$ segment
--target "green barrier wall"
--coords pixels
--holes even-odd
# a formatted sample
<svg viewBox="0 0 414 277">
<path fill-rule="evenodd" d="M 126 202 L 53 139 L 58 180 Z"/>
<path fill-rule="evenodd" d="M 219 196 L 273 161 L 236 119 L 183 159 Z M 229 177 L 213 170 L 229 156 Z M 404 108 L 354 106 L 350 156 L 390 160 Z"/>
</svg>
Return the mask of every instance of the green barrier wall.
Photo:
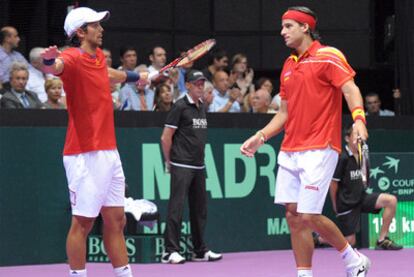
<svg viewBox="0 0 414 277">
<path fill-rule="evenodd" d="M 69 201 L 61 154 L 66 128 L 59 127 L 12 127 L 0 125 L 0 265 L 55 263 L 65 262 L 65 239 L 70 221 Z M 272 140 L 262 148 L 254 158 L 248 159 L 240 155 L 239 150 L 241 143 L 259 127 L 239 128 L 219 128 L 217 123 L 209 128 L 208 144 L 206 148 L 207 180 L 207 190 L 209 194 L 209 216 L 206 236 L 209 247 L 215 250 L 224 252 L 275 249 L 285 249 L 290 247 L 289 232 L 282 208 L 273 204 L 277 152 L 281 137 Z M 162 129 L 158 127 L 118 127 L 117 132 L 119 150 L 131 196 L 135 198 L 144 198 L 154 201 L 158 206 L 164 221 L 169 190 L 169 176 L 164 173 L 159 139 Z M 378 130 L 371 130 L 370 145 L 372 152 L 414 152 L 414 130 Z M 186 216 L 183 228 L 188 228 Z M 403 168 L 407 170 L 413 169 L 412 165 Z M 326 213 L 332 215 L 328 206 Z"/>
</svg>

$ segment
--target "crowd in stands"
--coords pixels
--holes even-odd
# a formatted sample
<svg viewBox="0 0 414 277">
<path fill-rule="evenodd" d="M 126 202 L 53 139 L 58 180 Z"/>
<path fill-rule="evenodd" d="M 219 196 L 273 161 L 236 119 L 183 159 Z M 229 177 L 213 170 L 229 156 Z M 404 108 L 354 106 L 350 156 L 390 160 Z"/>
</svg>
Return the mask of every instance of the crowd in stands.
<svg viewBox="0 0 414 277">
<path fill-rule="evenodd" d="M 215 48 L 209 54 L 208 65 L 201 70 L 208 80 L 205 84 L 205 93 L 203 99 L 207 104 L 209 112 L 221 112 L 276 113 L 279 108 L 281 99 L 274 87 L 271 79 L 263 77 L 255 79 L 254 69 L 249 67 L 248 58 L 244 53 L 238 53 L 230 58 L 224 49 Z M 31 48 L 28 61 L 17 49 L 20 39 L 17 30 L 11 26 L 1 27 L 0 36 L 0 108 L 51 109 L 65 109 L 66 105 L 64 89 L 62 83 L 58 77 L 46 74 L 42 72 L 43 62 L 41 57 L 42 47 Z M 191 62 L 183 67 L 171 70 L 157 78 L 150 83 L 144 82 L 117 84 L 111 84 L 112 97 L 115 110 L 152 111 L 169 111 L 173 103 L 187 92 L 184 80 L 186 72 L 194 66 Z M 139 72 L 146 71 L 150 73 L 161 69 L 167 62 L 168 54 L 162 46 L 154 46 L 148 54 L 149 65 L 143 64 L 138 64 L 137 51 L 133 46 L 125 45 L 120 48 L 120 70 L 133 70 Z M 365 98 L 367 115 L 393 116 L 394 112 L 387 110 L 381 110 L 381 102 L 377 93 L 369 93 Z M 110 49 L 103 49 L 108 67 L 113 67 L 112 55 Z M 180 49 L 179 52 L 182 56 L 188 49 Z"/>
</svg>

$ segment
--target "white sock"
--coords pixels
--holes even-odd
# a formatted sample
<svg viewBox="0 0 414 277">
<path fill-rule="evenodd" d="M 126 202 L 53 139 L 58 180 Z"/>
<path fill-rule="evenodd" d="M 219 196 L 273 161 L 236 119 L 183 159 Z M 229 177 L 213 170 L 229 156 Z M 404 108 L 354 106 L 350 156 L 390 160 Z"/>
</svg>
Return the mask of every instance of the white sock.
<svg viewBox="0 0 414 277">
<path fill-rule="evenodd" d="M 130 265 L 128 264 L 120 267 L 118 267 L 113 269 L 114 273 L 116 277 L 133 277 Z"/>
<path fill-rule="evenodd" d="M 85 277 L 87 277 L 87 273 L 86 269 L 78 270 L 74 270 L 70 269 L 69 277 L 70 276 Z"/>
<path fill-rule="evenodd" d="M 298 269 L 298 275 L 296 276 L 301 277 L 311 277 L 313 276 L 312 269 Z"/>
<path fill-rule="evenodd" d="M 354 250 L 350 244 L 346 244 L 348 245 L 343 249 L 345 250 L 340 251 L 341 256 L 344 262 L 346 267 L 352 267 L 358 265 L 360 262 L 361 258 L 358 253 Z"/>
</svg>

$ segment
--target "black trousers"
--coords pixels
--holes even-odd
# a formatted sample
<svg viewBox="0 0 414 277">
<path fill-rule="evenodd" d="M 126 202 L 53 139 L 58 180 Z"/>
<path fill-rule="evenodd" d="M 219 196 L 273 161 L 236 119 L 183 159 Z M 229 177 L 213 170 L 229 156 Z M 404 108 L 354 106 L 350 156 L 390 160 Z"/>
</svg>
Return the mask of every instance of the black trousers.
<svg viewBox="0 0 414 277">
<path fill-rule="evenodd" d="M 192 169 L 181 167 L 171 165 L 170 171 L 171 177 L 171 184 L 170 197 L 168 205 L 168 212 L 164 236 L 165 242 L 166 252 L 171 253 L 180 251 L 179 240 L 180 240 L 182 219 L 185 201 L 188 195 L 190 221 L 191 227 L 191 235 L 195 253 L 202 254 L 206 252 L 207 248 L 204 241 L 204 234 L 207 217 L 207 202 L 205 169 Z"/>
</svg>

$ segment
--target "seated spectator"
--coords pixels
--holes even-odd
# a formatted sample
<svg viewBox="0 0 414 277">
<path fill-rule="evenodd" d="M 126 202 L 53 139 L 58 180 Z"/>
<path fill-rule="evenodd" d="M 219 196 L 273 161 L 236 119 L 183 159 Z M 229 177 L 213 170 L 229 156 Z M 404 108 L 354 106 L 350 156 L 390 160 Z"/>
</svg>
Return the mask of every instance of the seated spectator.
<svg viewBox="0 0 414 277">
<path fill-rule="evenodd" d="M 102 50 L 106 60 L 107 66 L 107 67 L 112 68 L 112 54 L 110 50 L 105 48 L 103 49 Z"/>
<path fill-rule="evenodd" d="M 248 67 L 248 63 L 246 55 L 239 53 L 232 58 L 232 67 L 230 75 L 230 87 L 235 83 L 240 89 L 242 96 L 249 92 L 254 92 L 254 87 L 253 83 L 254 73 L 253 69 Z"/>
<path fill-rule="evenodd" d="M 204 93 L 202 99 L 204 101 L 207 111 L 209 110 L 209 107 L 212 102 L 214 98 L 214 92 L 213 94 L 214 87 L 212 83 L 208 81 L 205 81 L 204 88 Z"/>
<path fill-rule="evenodd" d="M 171 89 L 171 87 L 167 84 L 163 83 L 159 85 L 158 85 L 155 90 L 155 102 L 154 111 L 157 111 L 166 112 L 170 110 L 172 106 L 173 102 L 173 95 Z"/>
<path fill-rule="evenodd" d="M 29 73 L 26 63 L 16 62 L 11 65 L 9 73 L 10 79 L 10 89 L 6 91 L 0 101 L 0 105 L 2 108 L 21 109 L 32 109 L 43 108 L 43 105 L 34 92 L 31 92 L 25 89 L 28 79 Z"/>
<path fill-rule="evenodd" d="M 54 78 L 46 80 L 44 87 L 47 94 L 47 101 L 43 103 L 44 107 L 47 109 L 66 109 L 66 106 L 61 102 L 62 94 L 63 83 L 62 82 L 59 78 Z"/>
<path fill-rule="evenodd" d="M 148 68 L 150 74 L 159 70 L 166 65 L 166 52 L 164 48 L 160 46 L 155 46 L 157 47 L 154 47 L 149 55 L 149 59 L 151 63 L 151 64 Z"/>
<path fill-rule="evenodd" d="M 365 96 L 366 115 L 373 116 L 393 116 L 396 114 L 392 111 L 384 109 L 383 111 L 381 108 L 381 101 L 378 94 L 376 93 L 370 93 Z"/>
<path fill-rule="evenodd" d="M 334 211 L 335 212 L 339 228 L 351 246 L 355 246 L 356 240 L 355 234 L 360 231 L 360 218 L 362 213 L 378 214 L 383 208 L 382 223 L 375 249 L 382 250 L 399 250 L 404 247 L 396 243 L 388 237 L 389 228 L 395 215 L 397 203 L 397 198 L 393 195 L 386 193 L 377 193 L 375 192 L 368 194 L 364 186 L 360 172 L 360 167 L 357 161 L 358 153 L 353 149 L 351 139 L 352 128 L 350 125 L 345 132 L 346 147 L 340 156 L 330 186 L 330 194 Z M 318 243 L 325 243 L 323 237 L 318 237 L 315 242 Z"/>
<path fill-rule="evenodd" d="M 256 83 L 256 89 L 266 89 L 269 93 L 272 96 L 274 92 L 273 91 L 274 88 L 271 79 L 270 79 L 266 77 L 262 77 L 258 79 Z M 272 101 L 270 105 L 270 108 L 275 111 L 278 111 L 280 106 L 280 100 L 281 102 L 280 96 L 279 94 L 275 94 L 272 99 Z"/>
<path fill-rule="evenodd" d="M 42 72 L 43 64 L 43 60 L 40 55 L 44 49 L 40 47 L 36 47 L 31 50 L 29 55 L 30 65 L 28 68 L 29 72 L 29 79 L 25 89 L 36 93 L 38 97 L 41 102 L 45 102 L 48 98 L 46 93 L 45 88 L 46 75 Z"/>
<path fill-rule="evenodd" d="M 212 51 L 211 51 L 209 55 L 208 66 L 202 70 L 204 76 L 211 82 L 213 82 L 213 77 L 216 72 L 226 70 L 228 66 L 228 57 L 226 51 L 217 48 Z"/>
<path fill-rule="evenodd" d="M 121 88 L 121 84 L 119 83 L 111 83 L 110 86 L 111 93 L 112 97 L 114 110 L 119 110 L 121 106 L 121 104 L 119 98 L 119 92 Z M 106 60 L 107 66 L 108 68 L 112 68 L 112 54 L 110 50 L 105 48 L 103 49 L 102 49 Z"/>
<path fill-rule="evenodd" d="M 154 106 L 154 91 L 150 88 L 147 80 L 140 80 L 135 83 L 127 83 L 121 88 L 120 93 L 121 110 L 149 111 L 152 111 Z M 148 71 L 146 65 L 141 65 L 137 68 L 137 72 Z"/>
<path fill-rule="evenodd" d="M 1 28 L 0 33 L 0 89 L 4 88 L 9 89 L 10 88 L 9 83 L 10 76 L 9 75 L 11 64 L 16 61 L 21 62 L 28 65 L 27 61 L 21 53 L 15 50 L 18 46 L 20 39 L 17 31 L 14 27 L 10 26 L 6 26 Z"/>
<path fill-rule="evenodd" d="M 229 89 L 229 78 L 228 74 L 224 71 L 219 71 L 214 74 L 213 79 L 214 91 L 213 89 L 214 98 L 212 102 L 209 107 L 209 112 L 240 112 L 241 110 L 239 102 L 236 100 L 241 96 L 240 89 L 236 88 Z"/>
<path fill-rule="evenodd" d="M 252 102 L 253 112 L 256 113 L 275 113 L 275 110 L 271 109 L 270 106 L 272 98 L 268 91 L 264 89 L 260 89 L 255 92 L 253 92 L 253 98 Z"/>
<path fill-rule="evenodd" d="M 121 64 L 118 68 L 118 70 L 122 70 L 127 71 L 127 70 L 132 71 L 136 68 L 137 64 L 137 53 L 134 47 L 130 46 L 122 46 L 120 49 L 120 58 Z"/>
</svg>

